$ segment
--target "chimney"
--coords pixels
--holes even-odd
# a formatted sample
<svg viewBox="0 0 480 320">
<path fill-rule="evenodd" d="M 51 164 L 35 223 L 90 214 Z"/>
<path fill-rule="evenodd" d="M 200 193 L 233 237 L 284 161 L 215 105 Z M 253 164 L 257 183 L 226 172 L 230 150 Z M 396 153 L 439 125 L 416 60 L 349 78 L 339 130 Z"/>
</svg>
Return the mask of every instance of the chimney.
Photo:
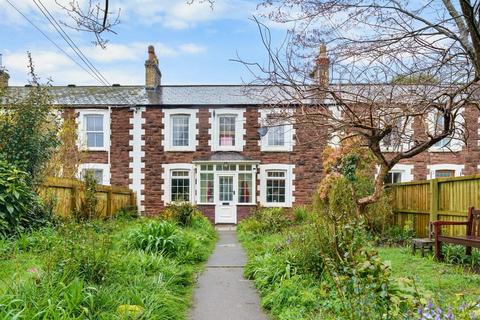
<svg viewBox="0 0 480 320">
<path fill-rule="evenodd" d="M 0 88 L 4 87 L 8 87 L 8 84 L 10 76 L 9 75 L 3 66 L 2 61 L 2 54 L 0 54 Z"/>
<path fill-rule="evenodd" d="M 158 60 L 153 46 L 151 44 L 148 48 L 148 58 L 145 62 L 146 84 L 145 82 L 146 89 L 150 89 L 153 90 L 157 88 L 161 85 L 161 73 L 158 66 Z"/>
<path fill-rule="evenodd" d="M 322 88 L 324 88 L 328 87 L 329 83 L 329 78 L 330 60 L 327 55 L 327 48 L 326 46 L 323 42 L 320 47 L 319 54 L 316 60 L 316 64 L 315 77 L 318 81 L 318 85 Z"/>
</svg>

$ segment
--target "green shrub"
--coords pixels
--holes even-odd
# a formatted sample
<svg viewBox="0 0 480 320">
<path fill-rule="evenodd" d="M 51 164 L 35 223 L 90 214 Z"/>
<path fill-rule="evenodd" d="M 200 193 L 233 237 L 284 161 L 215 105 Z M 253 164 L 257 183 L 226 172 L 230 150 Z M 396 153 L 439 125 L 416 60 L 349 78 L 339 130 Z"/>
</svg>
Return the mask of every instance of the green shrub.
<svg viewBox="0 0 480 320">
<path fill-rule="evenodd" d="M 141 229 L 132 232 L 129 237 L 129 245 L 133 248 L 143 250 L 149 252 L 159 253 L 167 255 L 175 255 L 179 250 L 181 245 L 182 237 L 180 229 L 174 224 L 168 221 L 155 221 L 144 225 Z"/>
<path fill-rule="evenodd" d="M 98 207 L 99 201 L 96 194 L 97 187 L 97 183 L 93 173 L 89 171 L 87 171 L 83 178 L 84 182 L 84 196 L 81 200 L 79 207 L 73 207 L 73 215 L 76 220 L 79 221 L 91 220 L 100 216 L 100 212 Z"/>
<path fill-rule="evenodd" d="M 27 173 L 19 170 L 14 166 L 0 159 L 0 237 L 7 237 L 18 234 L 45 224 L 50 217 L 48 212 L 33 189 L 31 179 Z"/>
<path fill-rule="evenodd" d="M 195 217 L 201 215 L 201 214 L 195 206 L 189 203 L 171 203 L 165 210 L 162 214 L 163 217 L 167 219 L 173 220 L 179 224 L 180 226 L 187 227 L 191 226 L 193 221 Z"/>
<path fill-rule="evenodd" d="M 256 234 L 263 234 L 274 233 L 278 232 L 282 230 L 287 226 L 291 224 L 290 220 L 286 216 L 282 208 L 257 208 L 250 217 L 246 218 L 242 222 L 239 226 L 242 230 L 246 232 L 250 232 Z"/>
<path fill-rule="evenodd" d="M 386 229 L 383 233 L 379 235 L 377 241 L 377 245 L 392 246 L 398 245 L 399 246 L 403 246 L 410 243 L 411 239 L 415 236 L 415 232 L 413 228 L 413 224 L 411 221 L 407 221 L 403 227 L 397 225 L 393 225 Z"/>
<path fill-rule="evenodd" d="M 60 277 L 65 277 L 68 281 L 72 281 L 76 277 L 83 279 L 88 283 L 98 284 L 103 282 L 109 273 L 110 269 L 110 265 L 113 258 L 112 249 L 112 240 L 108 232 L 102 228 L 99 221 L 94 223 L 70 224 L 64 226 L 60 229 L 59 234 L 63 241 L 58 245 L 47 266 L 48 271 L 54 273 L 58 273 Z"/>
<path fill-rule="evenodd" d="M 40 86 L 36 80 L 32 70 L 33 85 L 24 96 L 14 95 L 6 95 L 2 97 L 3 101 L 2 106 L 0 106 L 0 157 L 12 164 L 15 164 L 19 169 L 28 173 L 30 177 L 36 181 L 40 178 L 42 171 L 59 144 L 59 138 L 58 134 L 60 126 L 61 117 L 58 116 L 57 109 L 52 107 L 52 98 L 49 92 L 48 86 Z"/>
<path fill-rule="evenodd" d="M 139 213 L 136 207 L 132 206 L 130 206 L 128 207 L 122 208 L 115 213 L 115 218 L 119 220 L 132 220 L 136 219 L 140 217 Z"/>
<path fill-rule="evenodd" d="M 293 210 L 294 222 L 298 224 L 301 223 L 305 222 L 309 217 L 310 213 L 308 208 L 305 206 L 296 206 L 298 207 L 294 207 Z"/>
<path fill-rule="evenodd" d="M 472 268 L 476 269 L 480 269 L 480 253 L 478 249 L 472 247 L 472 256 L 466 255 L 466 250 L 464 246 L 454 245 L 442 245 L 442 252 L 444 256 L 444 261 L 448 263 L 466 265 Z"/>
</svg>

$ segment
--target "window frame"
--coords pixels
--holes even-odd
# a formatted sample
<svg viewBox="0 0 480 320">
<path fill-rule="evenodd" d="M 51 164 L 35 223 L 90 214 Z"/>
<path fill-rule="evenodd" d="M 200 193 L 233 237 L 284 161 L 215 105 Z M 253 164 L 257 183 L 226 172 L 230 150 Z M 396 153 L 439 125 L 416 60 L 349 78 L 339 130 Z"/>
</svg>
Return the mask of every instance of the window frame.
<svg viewBox="0 0 480 320">
<path fill-rule="evenodd" d="M 465 169 L 465 165 L 461 164 L 435 164 L 431 165 L 427 165 L 427 170 L 429 171 L 428 175 L 428 179 L 435 179 L 436 177 L 436 171 L 439 170 L 450 170 L 454 171 L 454 176 L 452 177 L 458 177 L 463 175 L 463 170 Z M 441 179 L 443 178 L 438 178 Z"/>
<path fill-rule="evenodd" d="M 186 163 L 175 163 L 173 164 L 162 164 L 162 177 L 163 181 L 162 188 L 163 191 L 162 200 L 166 206 L 171 203 L 177 203 L 174 201 L 172 201 L 171 189 L 172 183 L 172 171 L 188 171 L 189 187 L 189 199 L 188 203 L 195 203 L 195 192 L 194 165 Z"/>
<path fill-rule="evenodd" d="M 269 145 L 269 134 L 270 130 L 268 130 L 266 134 L 260 138 L 259 144 L 262 152 L 292 152 L 295 144 L 294 137 L 295 133 L 295 129 L 293 124 L 286 121 L 281 121 L 275 125 L 270 124 L 268 119 L 269 115 L 287 111 L 276 108 L 274 109 L 260 109 L 260 117 L 259 121 L 260 127 L 265 127 L 269 128 L 276 127 L 283 127 L 284 133 L 284 138 L 283 136 L 284 144 L 282 145 Z M 294 110 L 289 110 L 286 112 L 294 112 Z"/>
<path fill-rule="evenodd" d="M 77 175 L 78 179 L 82 179 L 84 170 L 102 170 L 103 172 L 102 181 L 101 185 L 110 185 L 110 178 L 111 180 L 110 171 L 110 166 L 109 164 L 97 163 L 83 163 L 78 166 L 77 173 Z"/>
<path fill-rule="evenodd" d="M 267 207 L 292 207 L 292 205 L 295 200 L 293 193 L 295 190 L 294 180 L 295 182 L 295 176 L 293 172 L 295 165 L 287 164 L 270 164 L 266 165 L 259 165 L 260 173 L 259 177 L 260 181 L 260 205 Z M 268 173 L 274 171 L 285 171 L 285 202 L 267 202 L 267 187 Z"/>
<path fill-rule="evenodd" d="M 445 146 L 438 146 L 434 145 L 429 148 L 427 152 L 457 152 L 462 151 L 464 143 L 459 136 L 457 132 L 453 132 L 455 133 L 451 136 L 444 138 L 449 140 Z M 429 133 L 434 133 L 437 127 L 439 110 L 434 110 L 429 112 L 428 111 L 426 122 L 427 120 L 427 128 Z M 464 113 L 464 108 L 460 108 L 456 119 L 457 125 L 462 125 L 465 123 L 465 119 L 463 115 Z"/>
<path fill-rule="evenodd" d="M 165 151 L 170 152 L 195 152 L 198 145 L 197 134 L 198 136 L 198 126 L 199 120 L 197 114 L 199 109 L 181 108 L 175 108 L 173 109 L 164 109 L 163 111 L 164 115 L 162 121 L 164 126 L 162 130 L 163 137 L 162 142 Z M 188 146 L 173 146 L 173 117 L 180 115 L 189 116 L 188 121 Z"/>
<path fill-rule="evenodd" d="M 110 134 L 111 130 L 110 125 L 110 109 L 76 109 L 77 117 L 77 131 L 78 135 L 77 144 L 79 150 L 90 151 L 106 151 L 110 150 Z M 103 147 L 88 147 L 87 131 L 86 124 L 87 126 L 86 116 L 103 116 Z"/>
<path fill-rule="evenodd" d="M 245 162 L 246 163 L 238 162 L 206 162 L 202 163 L 196 163 L 196 204 L 201 205 L 217 205 L 216 192 L 216 186 L 217 176 L 223 174 L 231 174 L 235 176 L 237 192 L 235 195 L 235 205 L 240 206 L 248 206 L 255 205 L 257 200 L 257 163 Z M 201 174 L 205 173 L 213 174 L 213 202 L 201 202 Z M 251 178 L 252 188 L 250 198 L 252 202 L 239 202 L 240 193 L 239 182 L 239 174 L 251 174 Z"/>
<path fill-rule="evenodd" d="M 245 146 L 245 137 L 246 133 L 245 124 L 245 118 L 244 114 L 247 110 L 244 108 L 224 108 L 222 109 L 209 109 L 210 114 L 209 123 L 210 123 L 209 136 L 210 137 L 209 142 L 212 151 L 243 151 L 243 147 Z M 219 120 L 221 116 L 225 116 L 227 115 L 236 116 L 235 127 L 235 131 L 234 146 L 221 146 L 219 141 L 220 139 L 220 122 Z"/>
</svg>

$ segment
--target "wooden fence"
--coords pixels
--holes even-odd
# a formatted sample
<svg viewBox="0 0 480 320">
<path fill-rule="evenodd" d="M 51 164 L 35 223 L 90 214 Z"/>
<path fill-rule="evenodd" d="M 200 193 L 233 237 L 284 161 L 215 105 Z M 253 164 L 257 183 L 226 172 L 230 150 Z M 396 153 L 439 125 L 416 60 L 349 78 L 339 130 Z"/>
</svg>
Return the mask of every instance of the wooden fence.
<svg viewBox="0 0 480 320">
<path fill-rule="evenodd" d="M 428 227 L 429 221 L 441 220 L 452 221 L 465 221 L 467 216 L 467 209 L 471 206 L 480 207 L 480 175 L 473 175 L 453 178 L 440 178 L 436 179 L 395 184 L 391 186 L 393 209 L 395 216 L 395 223 L 402 226 L 408 221 L 413 222 L 413 227 L 417 235 L 422 236 L 428 236 Z M 449 226 L 444 229 L 446 234 L 465 235 L 465 226 Z"/>
<path fill-rule="evenodd" d="M 39 192 L 41 197 L 48 201 L 53 201 L 55 214 L 64 218 L 70 217 L 75 208 L 79 207 L 85 196 L 84 187 L 84 183 L 78 180 L 58 178 L 48 178 L 40 188 Z M 96 191 L 96 196 L 98 200 L 98 213 L 100 217 L 108 217 L 113 215 L 120 209 L 131 206 L 135 206 L 135 193 L 129 189 L 120 187 L 98 185 Z"/>
</svg>

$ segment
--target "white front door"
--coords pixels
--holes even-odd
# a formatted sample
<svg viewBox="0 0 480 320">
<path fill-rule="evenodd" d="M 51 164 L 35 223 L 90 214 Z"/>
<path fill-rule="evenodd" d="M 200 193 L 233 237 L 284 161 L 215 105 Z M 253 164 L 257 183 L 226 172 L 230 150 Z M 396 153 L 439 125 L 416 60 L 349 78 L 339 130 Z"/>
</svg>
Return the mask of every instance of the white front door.
<svg viewBox="0 0 480 320">
<path fill-rule="evenodd" d="M 216 177 L 217 194 L 216 197 L 215 219 L 215 223 L 237 223 L 236 191 L 237 183 L 236 184 L 237 174 L 218 174 Z"/>
</svg>

